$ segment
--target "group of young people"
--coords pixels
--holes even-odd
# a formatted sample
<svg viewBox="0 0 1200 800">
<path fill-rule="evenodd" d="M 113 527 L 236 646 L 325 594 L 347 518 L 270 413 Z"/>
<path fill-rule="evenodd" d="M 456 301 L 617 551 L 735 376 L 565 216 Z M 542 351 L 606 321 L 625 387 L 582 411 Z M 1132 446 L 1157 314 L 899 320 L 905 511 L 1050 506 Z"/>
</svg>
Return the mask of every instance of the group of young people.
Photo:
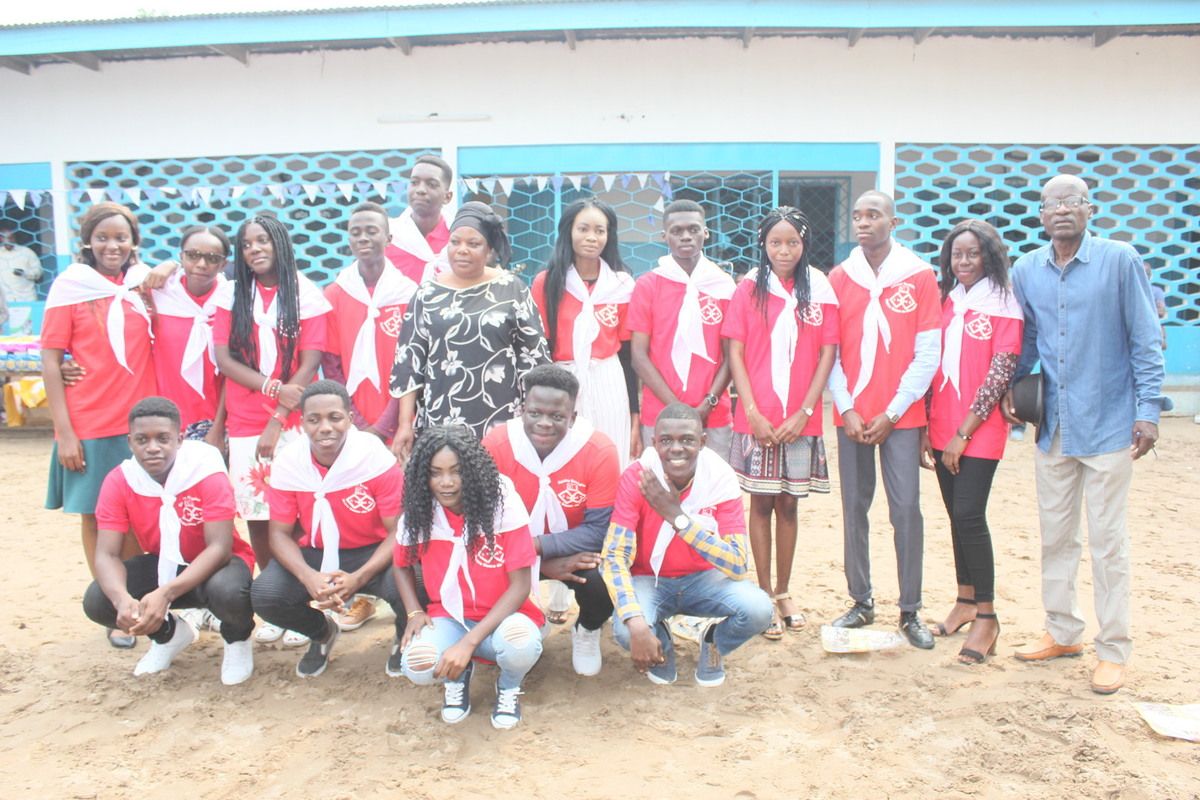
<svg viewBox="0 0 1200 800">
<path fill-rule="evenodd" d="M 564 596 L 538 603 L 540 580 L 557 581 L 580 607 L 571 635 L 573 668 L 585 677 L 600 672 L 603 622 L 649 681 L 667 685 L 679 677 L 671 618 L 700 617 L 696 683 L 712 687 L 725 681 L 724 657 L 757 635 L 777 641 L 806 622 L 789 589 L 800 497 L 829 490 L 821 399 L 827 385 L 835 402 L 850 609 L 831 624 L 853 628 L 875 621 L 866 528 L 878 448 L 900 564 L 900 629 L 915 647 L 932 648 L 934 635 L 920 618 L 923 535 L 917 464 L 935 469 L 951 521 L 959 599 L 936 633 L 945 636 L 971 625 L 958 660 L 978 664 L 995 651 L 994 569 L 985 511 L 993 474 L 1007 438 L 1005 398 L 1027 333 L 1001 237 L 983 220 L 965 220 L 944 239 L 937 272 L 891 236 L 897 222 L 890 196 L 868 191 L 853 206 L 857 248 L 827 276 L 810 263 L 811 224 L 799 208 L 774 208 L 758 223 L 759 264 L 739 283 L 703 255 L 708 231 L 702 206 L 674 200 L 662 215 L 667 255 L 636 281 L 620 257 L 615 211 L 594 197 L 565 208 L 553 257 L 529 288 L 506 269 L 510 249 L 502 220 L 485 204 L 470 201 L 449 216 L 451 168 L 426 155 L 412 168 L 408 209 L 397 221 L 372 202 L 354 208 L 346 227 L 353 261 L 322 291 L 303 275 L 285 224 L 268 214 L 246 220 L 232 243 L 218 227 L 194 227 L 181 233 L 179 261 L 150 268 L 137 261 L 138 220 L 119 204 L 97 203 L 82 218 L 80 260 L 59 274 L 50 290 L 42 340 L 46 385 L 56 429 L 47 506 L 78 514 L 93 581 L 83 607 L 120 648 L 144 634 L 152 643 L 134 673 L 161 672 L 198 636 L 193 622 L 172 609 L 206 608 L 225 642 L 221 681 L 235 685 L 253 674 L 252 637 L 307 646 L 295 670 L 304 678 L 323 674 L 339 634 L 363 624 L 381 597 L 397 614 L 386 674 L 443 687 L 442 720 L 456 724 L 471 711 L 470 680 L 479 663 L 499 667 L 491 724 L 504 730 L 520 723 L 522 680 L 540 657 L 546 621 L 564 618 Z M 233 526 L 235 516 L 246 522 L 248 544 Z"/>
</svg>

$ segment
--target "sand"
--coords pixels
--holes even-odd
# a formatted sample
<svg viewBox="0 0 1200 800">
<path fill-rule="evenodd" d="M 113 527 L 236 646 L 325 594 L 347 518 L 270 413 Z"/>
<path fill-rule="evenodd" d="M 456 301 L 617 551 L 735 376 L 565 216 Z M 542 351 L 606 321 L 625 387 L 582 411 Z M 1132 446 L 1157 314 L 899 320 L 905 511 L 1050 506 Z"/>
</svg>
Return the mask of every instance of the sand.
<svg viewBox="0 0 1200 800">
<path fill-rule="evenodd" d="M 820 647 L 818 625 L 842 612 L 845 601 L 838 494 L 811 497 L 801 504 L 801 540 L 791 588 L 811 623 L 777 644 L 757 638 L 727 659 L 728 680 L 723 687 L 702 690 L 690 681 L 696 645 L 680 643 L 680 683 L 658 688 L 639 676 L 605 630 L 603 672 L 596 678 L 578 678 L 571 669 L 569 631 L 555 627 L 525 688 L 523 725 L 510 733 L 491 729 L 492 674 L 481 669 L 473 684 L 475 711 L 463 724 L 449 727 L 439 721 L 440 694 L 384 675 L 392 616 L 386 611 L 361 630 L 341 637 L 326 674 L 304 682 L 293 674 L 298 651 L 258 646 L 254 678 L 238 688 L 219 683 L 220 638 L 209 631 L 162 675 L 135 679 L 130 672 L 146 643 L 133 652 L 115 652 L 82 613 L 79 602 L 88 581 L 74 517 L 41 509 L 50 439 L 0 437 L 0 541 L 11 571 L 0 587 L 0 745 L 0 796 L 16 798 L 228 797 L 351 798 L 363 797 L 784 798 L 969 797 L 1200 798 L 1200 745 L 1158 737 L 1138 718 L 1134 702 L 1197 703 L 1200 652 L 1195 591 L 1200 577 L 1200 428 L 1185 420 L 1165 420 L 1158 454 L 1138 463 L 1128 517 L 1133 539 L 1135 652 L 1125 690 L 1104 699 L 1087 688 L 1095 657 L 1089 640 L 1083 657 L 1036 665 L 1018 664 L 1011 652 L 1042 633 L 1032 442 L 1013 443 L 997 474 L 990 515 L 997 553 L 999 612 L 1003 627 L 999 655 L 980 667 L 960 667 L 954 658 L 963 636 L 940 641 L 932 653 L 905 647 L 871 655 L 827 656 Z M 925 473 L 921 485 L 926 524 L 925 599 L 928 617 L 944 616 L 956 594 L 948 527 L 933 475 Z M 872 512 L 874 569 L 880 629 L 892 629 L 896 616 L 895 564 L 881 488 Z M 1085 555 L 1079 594 L 1093 636 L 1090 569 Z"/>
</svg>

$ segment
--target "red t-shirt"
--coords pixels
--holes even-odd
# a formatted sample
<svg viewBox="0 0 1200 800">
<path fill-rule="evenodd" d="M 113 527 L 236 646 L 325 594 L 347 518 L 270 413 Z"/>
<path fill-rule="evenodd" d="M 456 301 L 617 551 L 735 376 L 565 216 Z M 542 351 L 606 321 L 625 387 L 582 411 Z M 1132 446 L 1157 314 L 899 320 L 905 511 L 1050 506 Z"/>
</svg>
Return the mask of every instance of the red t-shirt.
<svg viewBox="0 0 1200 800">
<path fill-rule="evenodd" d="M 184 380 L 181 370 L 181 364 L 193 323 L 193 319 L 157 313 L 154 317 L 154 339 L 153 350 L 158 393 L 174 402 L 180 408 L 182 427 L 186 427 L 199 420 L 211 420 L 215 418 L 220 394 L 221 379 L 211 358 L 205 352 L 204 361 L 203 398 Z M 187 294 L 188 298 L 196 302 L 198 308 L 202 306 L 216 290 L 216 283 L 204 296 L 197 297 Z"/>
<path fill-rule="evenodd" d="M 569 529 L 583 524 L 586 509 L 612 507 L 615 501 L 617 480 L 619 475 L 619 461 L 615 446 L 608 437 L 595 430 L 586 444 L 565 466 L 551 475 L 550 482 L 562 505 Z M 492 428 L 484 437 L 482 443 L 494 459 L 499 472 L 511 480 L 527 510 L 532 509 L 539 491 L 539 479 L 515 460 L 507 425 L 501 424 Z"/>
<path fill-rule="evenodd" d="M 683 402 L 697 407 L 708 392 L 723 361 L 721 342 L 721 328 L 729 303 L 703 293 L 699 295 L 704 324 L 704 343 L 711 362 L 696 355 L 692 356 L 687 391 L 672 364 L 671 351 L 678 323 L 678 315 L 686 290 L 684 285 L 650 272 L 637 278 L 629 310 L 628 329 L 649 335 L 649 357 L 673 393 Z M 652 427 L 665 404 L 647 387 L 643 386 L 641 409 L 641 423 Z M 718 405 L 710 412 L 706 426 L 712 428 L 728 426 L 731 420 L 729 392 L 725 391 L 720 394 Z"/>
<path fill-rule="evenodd" d="M 258 436 L 263 432 L 277 404 L 261 393 L 260 386 L 250 390 L 233 380 L 226 380 L 226 430 L 230 437 Z M 301 320 L 299 341 L 294 354 L 291 375 L 298 369 L 301 351 L 324 351 L 326 347 L 326 314 Z M 218 308 L 214 323 L 214 341 L 216 345 L 228 346 L 232 322 L 232 311 Z M 264 313 L 274 297 L 278 287 L 265 287 L 259 284 L 258 291 Z M 279 379 L 282 375 L 282 347 L 280 346 L 276 365 L 270 377 Z M 296 410 L 289 417 L 286 427 L 296 427 L 299 423 L 299 414 Z M 252 324 L 251 336 L 257 347 L 257 324 Z M 250 367 L 257 370 L 257 366 Z"/>
<path fill-rule="evenodd" d="M 594 315 L 600 326 L 600 331 L 592 346 L 591 359 L 605 359 L 617 354 L 622 341 L 627 341 L 630 337 L 628 322 L 629 303 L 617 304 L 605 304 L 594 307 Z M 582 302 L 564 290 L 559 306 L 556 328 L 555 348 L 551 358 L 555 361 L 573 361 L 574 357 L 572 336 L 575 322 L 583 307 Z M 531 293 L 540 315 L 544 332 L 549 330 L 545 292 L 546 270 L 535 275 L 531 289 Z M 594 287 L 588 286 L 589 293 Z"/>
<path fill-rule="evenodd" d="M 664 520 L 645 500 L 640 488 L 640 479 L 643 469 L 641 462 L 633 462 L 622 474 L 618 485 L 616 502 L 610 522 L 637 531 L 637 549 L 631 571 L 631 575 L 654 575 L 650 560 L 659 531 Z M 676 535 L 668 545 L 659 574 L 660 577 L 679 577 L 714 568 L 711 563 L 704 559 L 692 546 Z M 726 537 L 745 533 L 745 512 L 741 499 L 731 499 L 700 511 L 716 520 L 720 535 Z M 681 500 L 690 494 L 690 489 L 681 493 Z"/>
<path fill-rule="evenodd" d="M 131 489 L 119 465 L 105 477 L 97 502 L 96 515 L 98 529 L 134 535 L 144 552 L 157 555 L 160 551 L 159 512 L 162 506 L 159 499 L 138 494 Z M 183 557 L 189 564 L 205 549 L 204 522 L 220 522 L 234 519 L 235 509 L 233 490 L 228 475 L 221 473 L 208 476 L 177 495 L 175 507 L 181 521 L 180 550 Z M 255 561 L 253 551 L 233 528 L 232 552 L 234 556 L 242 559 L 253 572 Z"/>
<path fill-rule="evenodd" d="M 78 438 L 91 440 L 128 433 L 127 414 L 141 398 L 157 394 L 154 366 L 151 351 L 151 333 L 148 321 L 123 301 L 125 356 L 131 373 L 120 365 L 109 341 L 107 327 L 107 314 L 114 298 L 100 299 L 46 309 L 40 340 L 41 348 L 65 350 L 88 371 L 83 380 L 65 389 L 67 408 L 73 430 Z M 108 278 L 119 285 L 120 279 Z"/>
<path fill-rule="evenodd" d="M 871 380 L 854 402 L 854 408 L 867 423 L 884 412 L 894 398 L 902 376 L 911 363 L 915 352 L 915 336 L 921 332 L 940 329 L 940 296 L 934 271 L 930 269 L 921 271 L 888 288 L 881 293 L 880 301 L 891 332 L 890 349 L 885 349 L 881 334 L 877 347 Z M 848 390 L 853 391 L 861 366 L 860 350 L 863 331 L 862 323 L 866 307 L 870 299 L 869 291 L 851 280 L 839 265 L 828 277 L 840 303 L 839 314 L 840 361 L 848 383 Z M 913 402 L 894 428 L 899 429 L 922 427 L 926 422 L 924 402 Z M 842 425 L 841 415 L 834 408 L 835 425 Z"/>
<path fill-rule="evenodd" d="M 936 450 L 943 450 L 966 418 L 978 390 L 988 373 L 993 355 L 1000 353 L 1020 353 L 1024 326 L 1021 320 L 969 311 L 965 314 L 960 363 L 959 393 L 946 381 L 940 366 L 934 378 L 929 423 L 929 433 L 932 445 Z M 994 410 L 975 432 L 963 452 L 965 456 L 999 460 L 1003 455 L 1009 427 L 999 409 Z M 954 315 L 952 300 L 946 299 L 941 316 L 943 335 Z"/>
<path fill-rule="evenodd" d="M 421 258 L 406 251 L 393 244 L 389 244 L 385 251 L 386 258 L 412 280 L 418 284 L 422 282 L 427 262 Z M 425 238 L 430 248 L 435 254 L 441 252 L 448 242 L 450 233 L 448 226 L 444 219 L 439 219 L 437 225 Z"/>
<path fill-rule="evenodd" d="M 511 583 L 507 573 L 526 567 L 532 568 L 537 560 L 528 526 L 522 525 L 511 530 L 495 532 L 494 547 L 489 548 L 484 544 L 467 556 L 467 569 L 474 587 L 474 594 L 462 575 L 458 576 L 459 587 L 462 594 L 464 618 L 475 621 L 482 620 L 508 588 Z M 431 617 L 451 617 L 441 603 L 441 586 L 447 571 L 453 547 L 449 541 L 431 540 L 425 550 L 419 552 L 419 562 L 422 568 L 424 584 L 430 600 L 428 612 Z M 540 627 L 545 621 L 544 615 L 531 598 L 526 598 L 518 610 Z M 410 566 L 409 548 L 397 542 L 393 562 L 398 567 Z M 461 537 L 465 519 L 447 510 L 446 516 L 456 538 Z"/>
<path fill-rule="evenodd" d="M 396 344 L 408 303 L 401 303 L 382 307 L 376 320 L 375 333 L 376 358 L 379 389 L 364 381 L 359 384 L 352 397 L 355 407 L 372 424 L 377 420 L 390 400 L 388 390 L 391 371 L 395 358 Z M 341 358 L 343 373 L 348 378 L 356 337 L 366 318 L 367 307 L 349 295 L 335 282 L 325 287 L 325 296 L 333 307 L 327 317 L 327 349 Z M 373 295 L 375 287 L 368 287 L 368 291 Z"/>
<path fill-rule="evenodd" d="M 378 544 L 388 536 L 382 521 L 384 517 L 399 517 L 403 487 L 403 474 L 398 466 L 393 466 L 382 474 L 363 483 L 327 494 L 339 531 L 339 549 L 351 549 Z M 283 490 L 268 486 L 267 497 L 271 521 L 289 524 L 299 521 L 304 535 L 297 541 L 301 547 L 323 547 L 323 541 L 313 542 L 311 536 L 313 507 L 315 502 L 314 493 Z M 328 468 L 320 465 L 314 458 L 313 462 L 322 478 L 327 474 Z"/>
<path fill-rule="evenodd" d="M 791 379 L 786 414 L 772 386 L 771 332 L 784 307 L 784 300 L 774 295 L 767 296 L 767 314 L 765 318 L 754 296 L 755 283 L 747 280 L 740 283 L 731 301 L 722 329 L 723 337 L 743 342 L 743 359 L 758 410 L 776 427 L 801 408 L 819 361 L 821 346 L 838 343 L 838 307 L 834 304 L 814 304 L 806 312 L 798 308 L 794 315 L 798 329 L 798 338 L 790 375 Z M 822 435 L 822 403 L 819 397 L 813 413 L 802 432 L 805 437 Z M 734 413 L 733 431 L 745 434 L 751 434 L 743 403 L 739 402 Z M 783 282 L 785 292 L 794 291 L 794 282 Z"/>
</svg>

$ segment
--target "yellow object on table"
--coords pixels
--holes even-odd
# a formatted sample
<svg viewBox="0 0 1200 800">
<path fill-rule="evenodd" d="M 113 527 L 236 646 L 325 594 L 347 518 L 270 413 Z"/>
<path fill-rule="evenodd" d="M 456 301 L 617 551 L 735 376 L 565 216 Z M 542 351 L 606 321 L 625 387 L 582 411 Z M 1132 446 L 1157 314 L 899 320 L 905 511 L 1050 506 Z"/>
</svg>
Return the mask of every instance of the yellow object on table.
<svg viewBox="0 0 1200 800">
<path fill-rule="evenodd" d="M 4 406 L 7 417 L 7 423 L 9 427 L 22 427 L 25 423 L 25 411 L 29 409 L 43 407 L 47 405 L 43 379 L 39 377 L 22 377 L 4 384 Z"/>
</svg>

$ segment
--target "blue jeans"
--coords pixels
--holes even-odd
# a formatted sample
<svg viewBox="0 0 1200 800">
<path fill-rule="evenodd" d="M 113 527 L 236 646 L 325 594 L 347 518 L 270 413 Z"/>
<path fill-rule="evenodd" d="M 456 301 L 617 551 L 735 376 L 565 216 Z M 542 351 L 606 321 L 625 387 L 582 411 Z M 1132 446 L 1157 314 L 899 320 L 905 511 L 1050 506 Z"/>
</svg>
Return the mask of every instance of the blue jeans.
<svg viewBox="0 0 1200 800">
<path fill-rule="evenodd" d="M 526 675 L 538 660 L 542 652 L 542 635 L 537 625 L 525 615 L 517 612 L 504 619 L 492 634 L 481 642 L 474 652 L 475 657 L 495 662 L 500 670 L 498 685 L 500 689 L 518 688 Z M 433 617 L 431 627 L 424 627 L 410 642 L 402 654 L 402 669 L 405 676 L 416 685 L 426 686 L 445 682 L 444 678 L 434 678 L 433 671 L 443 652 L 458 642 L 479 623 L 466 619 L 466 628 L 451 617 Z"/>
<path fill-rule="evenodd" d="M 632 576 L 632 585 L 644 619 L 659 639 L 666 657 L 673 651 L 672 639 L 665 626 L 656 624 L 678 614 L 702 617 L 726 617 L 715 628 L 712 641 L 720 654 L 726 655 L 766 629 L 772 618 L 773 606 L 769 596 L 751 581 L 733 580 L 714 568 L 679 577 Z M 630 633 L 628 627 L 614 613 L 613 634 L 618 644 L 627 651 L 630 647 Z"/>
</svg>

